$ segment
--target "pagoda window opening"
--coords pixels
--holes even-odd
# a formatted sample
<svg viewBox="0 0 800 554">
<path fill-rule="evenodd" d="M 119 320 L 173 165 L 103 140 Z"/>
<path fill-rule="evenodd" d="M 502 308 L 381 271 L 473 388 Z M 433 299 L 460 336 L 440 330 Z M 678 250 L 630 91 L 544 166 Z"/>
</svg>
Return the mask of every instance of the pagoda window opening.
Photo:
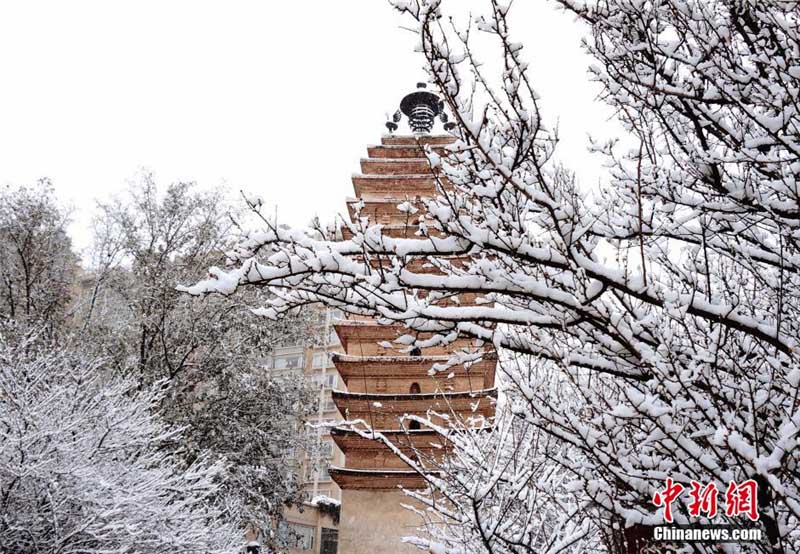
<svg viewBox="0 0 800 554">
<path fill-rule="evenodd" d="M 419 383 L 413 382 L 410 386 L 409 390 L 410 394 L 420 394 L 421 390 Z M 409 423 L 409 430 L 417 430 L 421 429 L 419 421 L 411 420 Z"/>
</svg>

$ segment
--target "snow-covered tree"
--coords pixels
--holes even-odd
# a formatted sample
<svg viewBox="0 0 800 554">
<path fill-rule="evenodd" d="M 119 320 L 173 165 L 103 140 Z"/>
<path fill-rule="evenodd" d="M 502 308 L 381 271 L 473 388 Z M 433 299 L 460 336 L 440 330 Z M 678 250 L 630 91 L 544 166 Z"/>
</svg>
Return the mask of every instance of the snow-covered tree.
<svg viewBox="0 0 800 554">
<path fill-rule="evenodd" d="M 668 476 L 688 488 L 692 480 L 726 489 L 729 482 L 753 479 L 759 484 L 760 523 L 768 540 L 744 547 L 758 552 L 793 552 L 800 549 L 800 481 L 797 474 L 800 378 L 797 337 L 800 333 L 800 234 L 800 13 L 797 2 L 708 0 L 562 0 L 556 3 L 585 22 L 592 32 L 585 45 L 597 62 L 590 70 L 628 133 L 620 143 L 593 144 L 592 149 L 607 158 L 608 171 L 599 190 L 587 192 L 555 160 L 557 135 L 543 124 L 540 102 L 526 71 L 521 44 L 510 40 L 507 4 L 489 1 L 487 12 L 462 29 L 446 18 L 440 0 L 399 0 L 394 4 L 415 22 L 430 75 L 453 114 L 459 140 L 445 156 L 428 155 L 439 185 L 437 197 L 426 202 L 417 238 L 393 238 L 365 219 L 349 224 L 354 238 L 269 226 L 250 234 L 231 255 L 241 263 L 234 270 L 211 269 L 211 277 L 188 289 L 194 293 L 233 293 L 241 286 L 271 287 L 278 294 L 261 313 L 273 317 L 303 303 L 320 301 L 357 314 L 405 324 L 419 348 L 470 337 L 536 360 L 559 372 L 559 395 L 513 365 L 503 370 L 527 403 L 526 420 L 578 455 L 560 462 L 570 489 L 585 492 L 610 550 L 624 550 L 628 531 L 663 522 L 662 513 L 650 501 Z M 502 61 L 495 76 L 473 50 L 476 34 L 495 38 Z M 677 523 L 690 523 L 685 496 L 673 508 Z M 467 294 L 479 295 L 477 305 L 442 301 Z M 411 263 L 423 258 L 440 269 L 438 276 Z M 483 547 L 505 552 L 492 535 L 483 538 Z M 722 515 L 713 521 L 743 526 L 744 520 Z M 520 527 L 519 552 L 531 547 Z M 705 553 L 718 546 L 694 545 Z"/>
<path fill-rule="evenodd" d="M 0 303 L 0 325 L 13 323 L 19 327 L 44 326 L 51 335 L 63 322 L 70 302 L 69 288 L 77 272 L 77 259 L 71 250 L 71 242 L 67 234 L 68 214 L 55 200 L 52 187 L 48 181 L 43 180 L 32 187 L 12 188 L 8 186 L 0 189 Z"/>
<path fill-rule="evenodd" d="M 307 435 L 302 430 L 302 419 L 315 409 L 315 395 L 301 376 L 279 378 L 268 376 L 263 363 L 272 348 L 314 332 L 308 317 L 291 317 L 281 324 L 263 325 L 248 310 L 264 293 L 256 291 L 237 299 L 212 298 L 198 299 L 177 292 L 176 285 L 201 275 L 205 268 L 221 259 L 235 227 L 229 205 L 220 191 L 200 191 L 193 183 L 177 183 L 160 188 L 151 174 L 142 172 L 128 193 L 100 206 L 93 251 L 93 282 L 86 288 L 80 314 L 91 347 L 113 360 L 117 371 L 145 386 L 158 382 L 165 391 L 161 408 L 170 422 L 186 428 L 182 454 L 190 463 L 200 451 L 209 451 L 230 461 L 221 495 L 240 498 L 246 523 L 266 526 L 272 517 L 280 517 L 285 502 L 297 500 L 301 487 L 284 461 L 294 450 L 305 445 Z"/>
<path fill-rule="evenodd" d="M 563 470 L 563 460 L 570 460 L 574 465 L 582 461 L 580 450 L 558 439 L 531 422 L 529 400 L 520 394 L 519 386 L 507 387 L 493 420 L 467 425 L 441 425 L 420 417 L 418 422 L 446 437 L 447 456 L 427 455 L 420 450 L 409 456 L 396 449 L 409 465 L 425 475 L 430 487 L 424 490 L 406 491 L 421 504 L 415 510 L 424 523 L 425 535 L 407 539 L 430 552 L 448 552 L 461 554 L 534 552 L 538 554 L 573 553 L 595 553 L 603 549 L 597 522 L 587 517 L 590 498 L 583 490 L 574 490 L 572 474 Z M 558 375 L 546 368 L 529 366 L 530 358 L 504 359 L 503 367 L 516 367 L 515 375 L 528 375 L 540 387 L 547 387 L 554 395 L 558 393 Z M 573 399 L 562 396 L 562 400 L 567 406 Z"/>
<path fill-rule="evenodd" d="M 265 531 L 281 518 L 285 504 L 300 500 L 301 488 L 298 473 L 300 469 L 291 463 L 293 456 L 303 448 L 307 449 L 311 446 L 303 419 L 312 413 L 315 403 L 315 396 L 310 386 L 304 386 L 296 377 L 271 375 L 257 370 L 243 370 L 223 380 L 213 377 L 195 396 L 198 408 L 186 417 L 188 442 L 187 453 L 191 459 L 204 452 L 211 451 L 227 460 L 230 466 L 221 493 L 241 500 L 241 520 L 251 527 Z"/>
<path fill-rule="evenodd" d="M 237 519 L 223 504 L 213 502 L 226 466 L 203 455 L 187 466 L 170 448 L 181 441 L 180 431 L 169 426 L 156 412 L 162 393 L 152 388 L 139 389 L 133 380 L 107 380 L 107 372 L 99 362 L 27 341 L 10 347 L 0 336 L 0 458 L 0 553 L 17 554 L 52 552 L 89 554 L 124 553 L 231 553 L 242 541 L 241 528 L 232 523 Z"/>
<path fill-rule="evenodd" d="M 224 312 L 234 309 L 230 303 L 189 302 L 174 290 L 174 284 L 200 271 L 203 266 L 218 260 L 225 247 L 225 235 L 231 226 L 223 196 L 217 191 L 198 191 L 193 183 L 174 183 L 160 191 L 152 174 L 143 172 L 131 184 L 127 193 L 99 206 L 92 255 L 95 282 L 85 316 L 91 326 L 105 333 L 108 326 L 119 335 L 108 346 L 118 364 L 136 369 L 137 377 L 143 384 L 162 379 L 176 382 L 201 368 L 219 364 L 218 359 L 236 355 L 241 349 L 228 349 L 222 338 L 231 325 Z M 113 309 L 111 317 L 104 317 L 103 308 Z M 126 311 L 119 312 L 120 304 Z"/>
</svg>

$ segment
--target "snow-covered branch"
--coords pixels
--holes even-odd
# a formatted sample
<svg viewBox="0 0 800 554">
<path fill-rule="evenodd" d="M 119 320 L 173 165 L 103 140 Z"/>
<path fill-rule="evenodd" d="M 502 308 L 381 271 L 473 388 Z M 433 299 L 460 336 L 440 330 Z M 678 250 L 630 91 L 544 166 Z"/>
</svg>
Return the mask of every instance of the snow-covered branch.
<svg viewBox="0 0 800 554">
<path fill-rule="evenodd" d="M 796 1 L 732 2 L 721 0 L 563 0 L 557 3 L 590 25 L 587 47 L 597 62 L 592 71 L 629 134 L 626 140 L 598 149 L 610 168 L 604 186 L 590 195 L 554 159 L 558 136 L 542 123 L 540 102 L 529 79 L 521 47 L 510 38 L 507 5 L 494 1 L 464 27 L 451 22 L 440 0 L 395 1 L 416 27 L 430 76 L 453 113 L 459 140 L 442 155 L 429 156 L 436 183 L 436 196 L 421 202 L 414 238 L 397 238 L 359 214 L 342 229 L 306 231 L 269 227 L 252 234 L 230 255 L 236 268 L 211 270 L 210 278 L 185 289 L 193 294 L 234 294 L 240 287 L 269 286 L 278 296 L 259 313 L 275 318 L 295 306 L 317 301 L 405 326 L 418 347 L 449 343 L 470 336 L 535 360 L 561 376 L 546 386 L 515 366 L 506 371 L 524 407 L 514 414 L 580 458 L 581 464 L 561 463 L 591 500 L 608 549 L 622 548 L 625 527 L 654 525 L 661 518 L 649 498 L 665 478 L 725 485 L 732 480 L 757 479 L 762 490 L 761 521 L 770 543 L 752 547 L 762 552 L 800 549 L 800 493 L 797 476 L 800 298 L 798 223 L 800 219 L 800 24 Z M 480 61 L 474 37 L 484 33 L 497 43 L 503 64 L 495 76 Z M 677 509 L 676 521 L 688 522 L 686 506 Z M 464 469 L 452 469 L 456 483 Z M 474 518 L 471 529 L 484 529 Z"/>
</svg>

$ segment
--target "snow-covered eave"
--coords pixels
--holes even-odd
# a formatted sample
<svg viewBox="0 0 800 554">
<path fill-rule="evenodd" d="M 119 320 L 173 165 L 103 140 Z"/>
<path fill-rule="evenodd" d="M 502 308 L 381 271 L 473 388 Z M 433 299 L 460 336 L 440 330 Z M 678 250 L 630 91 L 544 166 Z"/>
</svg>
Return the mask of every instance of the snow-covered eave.
<svg viewBox="0 0 800 554">
<path fill-rule="evenodd" d="M 379 198 L 369 199 L 352 197 L 348 197 L 344 200 L 346 204 L 355 204 L 363 201 L 366 204 L 389 204 L 398 205 L 406 201 L 404 200 L 393 198 Z M 403 213 L 398 210 L 398 214 Z"/>
<path fill-rule="evenodd" d="M 412 231 L 416 230 L 420 225 L 412 223 L 405 224 L 407 223 L 392 223 L 388 224 L 379 224 L 382 230 L 393 230 L 408 229 Z M 376 224 L 370 224 L 373 225 L 378 225 Z"/>
<path fill-rule="evenodd" d="M 357 393 L 338 390 L 333 390 L 331 394 L 333 399 L 349 400 L 361 400 L 363 401 L 378 400 L 414 401 L 423 400 L 430 400 L 442 398 L 453 399 L 465 398 L 470 399 L 479 399 L 488 397 L 497 398 L 497 388 L 493 387 L 488 389 L 479 389 L 471 391 L 442 391 L 431 393 L 419 393 L 415 394 L 409 393 Z"/>
<path fill-rule="evenodd" d="M 437 355 L 407 356 L 361 356 L 336 353 L 331 357 L 334 361 L 342 363 L 366 363 L 380 362 L 384 363 L 388 362 L 398 364 L 412 364 L 432 362 L 448 362 L 452 356 L 447 354 Z M 497 360 L 497 353 L 494 351 L 487 351 L 482 355 L 482 359 L 471 362 L 474 365 L 486 360 Z"/>
<path fill-rule="evenodd" d="M 357 490 L 398 490 L 403 488 L 410 489 L 421 489 L 427 487 L 427 482 L 424 476 L 413 470 L 370 469 L 330 468 L 330 473 L 335 482 L 344 490 L 350 489 Z M 433 470 L 428 473 L 439 477 L 441 473 Z"/>
<path fill-rule="evenodd" d="M 400 163 L 428 161 L 428 157 L 420 156 L 418 157 L 390 158 L 386 157 L 372 157 L 360 158 L 360 162 Z"/>
<path fill-rule="evenodd" d="M 360 326 L 367 327 L 384 327 L 388 328 L 395 327 L 403 327 L 398 323 L 393 323 L 388 325 L 384 325 L 377 323 L 373 320 L 353 320 L 343 319 L 345 320 L 340 320 L 335 323 L 335 326 L 340 327 L 356 327 Z"/>
<path fill-rule="evenodd" d="M 410 179 L 417 180 L 434 180 L 437 176 L 430 173 L 393 174 L 375 174 L 353 173 L 350 178 L 353 178 L 371 180 L 406 180 Z"/>
<path fill-rule="evenodd" d="M 420 145 L 416 144 L 368 144 L 366 147 L 367 150 L 374 149 L 382 149 L 393 150 L 410 149 L 414 150 L 421 146 L 425 146 L 425 144 Z M 451 144 L 426 144 L 435 149 L 444 149 Z M 412 158 L 391 158 L 394 159 L 414 159 Z M 385 158 L 377 158 L 381 160 Z"/>
<path fill-rule="evenodd" d="M 388 474 L 393 475 L 406 475 L 419 476 L 419 472 L 412 470 L 382 469 L 363 469 L 347 468 L 334 466 L 330 466 L 328 471 L 334 471 L 344 473 L 370 475 Z M 430 473 L 439 473 L 433 471 Z"/>
<path fill-rule="evenodd" d="M 432 454 L 436 452 L 443 452 L 448 441 L 447 434 L 428 428 L 424 428 L 417 430 L 400 430 L 396 429 L 386 430 L 376 430 L 372 432 L 365 430 L 355 430 L 341 427 L 331 428 L 331 438 L 338 447 L 345 455 L 346 459 L 354 453 L 374 452 L 395 453 L 391 445 L 409 447 L 420 450 L 430 451 Z"/>
<path fill-rule="evenodd" d="M 373 439 L 363 436 L 363 433 L 373 433 L 387 436 L 404 435 L 415 435 L 419 436 L 432 435 L 441 435 L 438 431 L 429 428 L 413 429 L 375 429 L 371 431 L 362 431 L 360 432 L 347 427 L 343 427 L 334 427 L 330 429 L 331 436 L 357 436 L 366 440 L 377 441 L 377 439 Z"/>
</svg>

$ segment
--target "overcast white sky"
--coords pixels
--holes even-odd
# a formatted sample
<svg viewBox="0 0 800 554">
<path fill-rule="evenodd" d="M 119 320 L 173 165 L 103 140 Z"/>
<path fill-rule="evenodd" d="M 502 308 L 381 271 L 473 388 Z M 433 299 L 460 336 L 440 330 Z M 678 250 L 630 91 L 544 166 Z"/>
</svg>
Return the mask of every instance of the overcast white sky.
<svg viewBox="0 0 800 554">
<path fill-rule="evenodd" d="M 88 245 L 88 226 L 96 201 L 124 189 L 140 167 L 152 169 L 159 181 L 194 180 L 204 187 L 224 186 L 259 193 L 288 223 L 305 224 L 316 213 L 326 220 L 344 209 L 344 198 L 353 193 L 350 181 L 368 144 L 380 141 L 386 114 L 395 111 L 401 97 L 423 76 L 420 57 L 413 52 L 414 36 L 399 27 L 404 22 L 384 0 L 311 0 L 273 1 L 139 0 L 132 2 L 102 0 L 0 1 L 0 184 L 30 184 L 45 176 L 51 178 L 61 199 L 75 208 L 72 231 L 77 248 Z M 515 40 L 523 42 L 547 120 L 558 121 L 563 141 L 559 156 L 577 170 L 584 181 L 596 182 L 600 164 L 585 154 L 586 135 L 608 127 L 609 109 L 594 100 L 597 90 L 587 79 L 588 59 L 579 47 L 583 29 L 545 0 L 517 0 L 511 12 Z"/>
</svg>

